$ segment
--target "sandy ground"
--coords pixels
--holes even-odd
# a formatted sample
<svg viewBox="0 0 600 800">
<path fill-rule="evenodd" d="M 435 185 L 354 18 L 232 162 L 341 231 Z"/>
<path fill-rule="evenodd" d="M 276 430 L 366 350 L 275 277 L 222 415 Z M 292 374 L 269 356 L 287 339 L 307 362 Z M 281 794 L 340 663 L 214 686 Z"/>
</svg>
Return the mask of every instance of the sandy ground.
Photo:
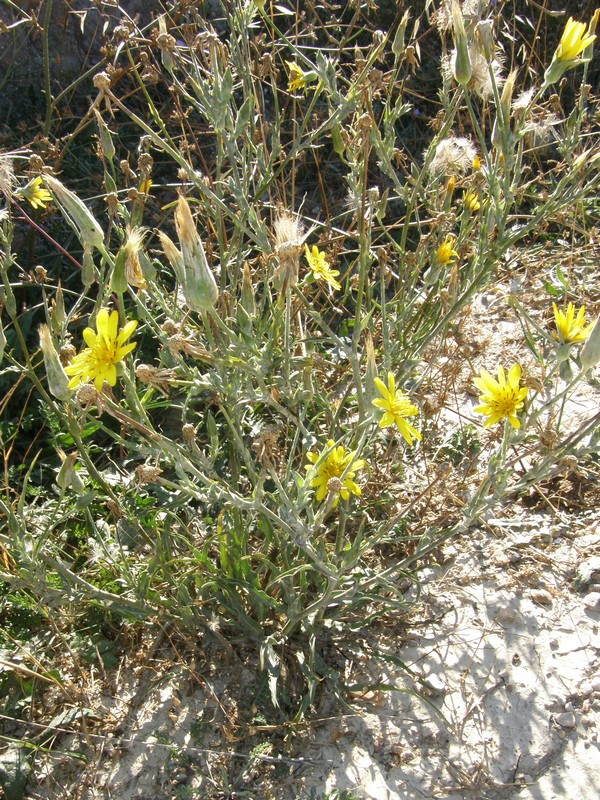
<svg viewBox="0 0 600 800">
<path fill-rule="evenodd" d="M 296 728 L 289 749 L 282 748 L 283 732 L 254 718 L 251 737 L 232 722 L 252 692 L 255 671 L 237 660 L 231 665 L 214 658 L 212 670 L 194 670 L 194 664 L 166 660 L 164 650 L 115 677 L 118 692 L 98 698 L 113 721 L 110 731 L 97 738 L 65 737 L 61 749 L 92 746 L 93 755 L 83 772 L 69 759 L 52 759 L 38 773 L 30 797 L 135 800 L 281 798 L 336 797 L 334 790 L 352 792 L 349 797 L 397 800 L 516 798 L 520 800 L 596 800 L 600 796 L 599 749 L 600 699 L 600 510 L 578 515 L 513 509 L 510 516 L 493 519 L 445 547 L 445 563 L 425 571 L 423 590 L 408 625 L 370 630 L 347 645 L 342 655 L 346 676 L 355 687 L 345 707 L 325 695 L 317 712 Z"/>
</svg>

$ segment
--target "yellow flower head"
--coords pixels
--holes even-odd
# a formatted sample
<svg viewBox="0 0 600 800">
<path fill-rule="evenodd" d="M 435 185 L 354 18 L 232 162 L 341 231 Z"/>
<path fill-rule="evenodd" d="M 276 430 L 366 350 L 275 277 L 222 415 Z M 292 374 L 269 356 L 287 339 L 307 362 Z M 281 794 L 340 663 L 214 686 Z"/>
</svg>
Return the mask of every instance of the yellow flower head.
<svg viewBox="0 0 600 800">
<path fill-rule="evenodd" d="M 478 212 L 481 208 L 481 202 L 477 194 L 473 191 L 469 191 L 464 194 L 463 199 L 464 206 L 471 212 Z"/>
<path fill-rule="evenodd" d="M 35 209 L 39 208 L 44 209 L 47 203 L 52 202 L 53 198 L 49 190 L 42 185 L 42 179 L 38 176 L 28 183 L 24 188 L 19 191 L 19 196 L 27 199 L 31 206 Z"/>
<path fill-rule="evenodd" d="M 385 411 L 378 425 L 383 428 L 395 425 L 409 445 L 413 445 L 413 437 L 418 440 L 422 439 L 421 434 L 405 418 L 418 415 L 418 408 L 412 404 L 407 396 L 397 391 L 394 373 L 388 372 L 388 386 L 378 377 L 374 379 L 375 385 L 383 397 L 372 400 L 373 405 Z"/>
<path fill-rule="evenodd" d="M 435 255 L 435 260 L 438 265 L 446 265 L 458 258 L 458 254 L 454 249 L 456 242 L 456 237 L 449 233 L 445 238 L 444 242 L 437 248 Z"/>
<path fill-rule="evenodd" d="M 595 34 L 592 35 L 586 27 L 585 23 L 575 21 L 571 16 L 567 22 L 554 56 L 554 60 L 562 62 L 572 61 L 578 58 L 583 52 L 596 38 Z"/>
<path fill-rule="evenodd" d="M 305 245 L 305 256 L 312 273 L 316 280 L 324 281 L 330 285 L 334 290 L 341 290 L 341 285 L 335 278 L 341 273 L 336 270 L 332 270 L 329 263 L 326 259 L 325 253 L 321 252 L 317 246 L 308 247 L 308 245 Z"/>
<path fill-rule="evenodd" d="M 554 316 L 557 334 L 559 339 L 564 343 L 571 343 L 582 342 L 586 340 L 594 326 L 594 322 L 586 326 L 586 311 L 585 306 L 581 307 L 575 317 L 575 309 L 573 303 L 569 301 L 566 313 L 560 310 L 554 302 L 553 304 Z"/>
<path fill-rule="evenodd" d="M 521 367 L 516 364 L 510 369 L 507 379 L 503 367 L 499 366 L 497 371 L 498 381 L 485 370 L 481 370 L 480 377 L 474 378 L 474 383 L 483 393 L 479 399 L 481 404 L 473 410 L 486 416 L 484 427 L 489 427 L 506 418 L 515 429 L 520 428 L 521 423 L 515 414 L 523 408 L 525 399 L 528 393 L 528 388 L 519 385 L 522 372 Z"/>
<path fill-rule="evenodd" d="M 135 349 L 136 343 L 125 344 L 137 327 L 137 321 L 129 321 L 119 332 L 118 327 L 118 312 L 102 309 L 97 313 L 96 324 L 97 332 L 88 326 L 83 332 L 83 337 L 88 347 L 74 357 L 70 364 L 65 369 L 66 374 L 72 377 L 68 388 L 73 389 L 83 383 L 94 383 L 96 390 L 101 391 L 105 381 L 111 386 L 115 386 L 117 379 L 116 365 L 122 361 L 128 353 Z"/>
<path fill-rule="evenodd" d="M 316 497 L 319 502 L 326 499 L 331 492 L 336 494 L 332 507 L 336 507 L 340 497 L 345 500 L 349 500 L 350 494 L 361 495 L 361 489 L 354 479 L 358 471 L 365 467 L 366 463 L 363 459 L 355 459 L 356 451 L 346 451 L 342 445 L 336 446 L 334 440 L 329 440 L 321 453 L 308 452 L 306 457 L 309 463 L 305 467 L 311 487 L 316 489 Z"/>
<path fill-rule="evenodd" d="M 285 61 L 288 69 L 288 92 L 293 93 L 299 90 L 303 90 L 313 79 L 315 73 L 306 72 L 295 62 L 289 62 Z"/>
</svg>

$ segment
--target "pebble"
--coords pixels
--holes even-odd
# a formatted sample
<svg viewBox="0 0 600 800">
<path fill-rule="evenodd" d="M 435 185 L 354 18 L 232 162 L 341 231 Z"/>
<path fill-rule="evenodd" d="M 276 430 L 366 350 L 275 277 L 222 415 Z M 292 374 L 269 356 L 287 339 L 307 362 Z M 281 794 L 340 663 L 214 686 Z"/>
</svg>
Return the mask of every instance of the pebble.
<svg viewBox="0 0 600 800">
<path fill-rule="evenodd" d="M 552 605 L 552 595 L 547 591 L 543 589 L 536 589 L 531 592 L 530 596 L 533 601 L 539 605 L 548 606 Z"/>
<path fill-rule="evenodd" d="M 564 728 L 576 728 L 576 718 L 574 712 L 568 711 L 556 715 L 555 719 L 558 725 Z"/>
<path fill-rule="evenodd" d="M 600 592 L 590 592 L 583 598 L 583 602 L 586 607 L 592 610 L 600 611 Z"/>
<path fill-rule="evenodd" d="M 549 697 L 544 706 L 547 710 L 558 712 L 560 709 L 564 709 L 564 700 L 556 696 Z"/>
<path fill-rule="evenodd" d="M 573 712 L 574 710 L 574 706 L 572 702 L 566 702 L 564 705 L 564 710 L 568 712 Z"/>
<path fill-rule="evenodd" d="M 507 624 L 515 622 L 517 619 L 517 614 L 515 610 L 511 608 L 507 607 L 501 607 L 497 612 L 495 616 L 495 620 L 500 624 Z"/>
<path fill-rule="evenodd" d="M 422 681 L 424 686 L 431 691 L 432 696 L 438 696 L 444 694 L 446 691 L 446 686 L 440 676 L 432 672 L 430 675 L 423 677 Z"/>
<path fill-rule="evenodd" d="M 579 591 L 581 591 L 589 587 L 589 586 L 595 578 L 600 578 L 600 557 L 594 556 L 581 563 L 577 569 L 577 574 L 575 578 L 575 588 Z"/>
<path fill-rule="evenodd" d="M 579 687 L 579 694 L 584 697 L 589 696 L 594 691 L 592 683 L 588 681 L 583 681 Z"/>
<path fill-rule="evenodd" d="M 590 682 L 593 691 L 596 692 L 600 692 L 600 677 L 598 678 L 593 678 Z"/>
</svg>

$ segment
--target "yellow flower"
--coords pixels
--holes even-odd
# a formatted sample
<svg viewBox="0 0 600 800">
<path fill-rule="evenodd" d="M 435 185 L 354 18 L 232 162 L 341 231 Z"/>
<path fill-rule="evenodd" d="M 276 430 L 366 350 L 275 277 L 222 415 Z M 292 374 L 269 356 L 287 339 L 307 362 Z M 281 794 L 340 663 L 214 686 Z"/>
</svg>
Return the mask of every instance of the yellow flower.
<svg viewBox="0 0 600 800">
<path fill-rule="evenodd" d="M 469 191 L 464 194 L 463 198 L 463 202 L 465 206 L 468 210 L 472 212 L 478 212 L 481 208 L 481 202 L 477 194 L 473 191 Z"/>
<path fill-rule="evenodd" d="M 523 408 L 525 399 L 528 393 L 528 388 L 519 385 L 522 372 L 521 367 L 516 364 L 510 369 L 507 379 L 503 367 L 499 366 L 497 371 L 498 377 L 498 382 L 487 371 L 482 369 L 479 377 L 474 378 L 474 383 L 483 393 L 479 399 L 481 404 L 473 410 L 486 416 L 484 427 L 489 427 L 506 418 L 515 429 L 520 428 L 521 423 L 515 414 Z"/>
<path fill-rule="evenodd" d="M 288 91 L 291 93 L 304 89 L 310 82 L 313 78 L 313 74 L 309 72 L 305 72 L 296 62 L 286 62 L 288 70 Z"/>
<path fill-rule="evenodd" d="M 456 242 L 456 237 L 449 233 L 445 238 L 444 242 L 437 248 L 435 255 L 435 260 L 438 265 L 446 265 L 458 258 L 458 254 L 454 249 Z"/>
<path fill-rule="evenodd" d="M 572 61 L 579 57 L 586 47 L 594 41 L 597 36 L 590 34 L 584 23 L 575 21 L 571 16 L 566 25 L 553 59 L 561 62 Z"/>
<path fill-rule="evenodd" d="M 575 318 L 575 309 L 573 303 L 569 301 L 566 313 L 560 310 L 554 302 L 553 304 L 554 316 L 557 333 L 563 343 L 573 343 L 585 341 L 588 337 L 594 326 L 594 322 L 586 326 L 586 311 L 585 306 L 581 306 Z"/>
<path fill-rule="evenodd" d="M 593 53 L 593 44 L 596 38 L 595 31 L 599 17 L 597 9 L 586 29 L 585 23 L 579 22 L 570 17 L 567 23 L 551 62 L 544 75 L 544 89 L 559 80 L 566 71 L 576 67 L 582 62 L 591 60 Z"/>
<path fill-rule="evenodd" d="M 115 386 L 117 379 L 116 365 L 122 361 L 128 353 L 135 349 L 136 343 L 124 344 L 137 328 L 137 321 L 130 321 L 119 332 L 118 327 L 118 312 L 102 309 L 97 313 L 96 324 L 97 332 L 88 327 L 83 332 L 83 337 L 88 347 L 74 357 L 70 364 L 66 367 L 65 372 L 72 377 L 68 388 L 73 389 L 83 383 L 94 383 L 96 390 L 101 391 L 105 381 L 111 386 Z"/>
<path fill-rule="evenodd" d="M 382 397 L 372 401 L 373 405 L 385 411 L 378 425 L 383 428 L 395 425 L 409 445 L 413 445 L 413 437 L 419 440 L 423 439 L 421 435 L 405 418 L 418 415 L 418 408 L 412 404 L 407 396 L 397 391 L 394 375 L 388 371 L 388 386 L 378 376 L 373 380 Z"/>
<path fill-rule="evenodd" d="M 20 190 L 18 195 L 28 200 L 31 206 L 35 209 L 39 208 L 44 209 L 47 203 L 52 202 L 53 198 L 51 193 L 42 184 L 42 179 L 38 176 L 28 183 L 27 186 Z"/>
<path fill-rule="evenodd" d="M 320 454 L 313 452 L 308 452 L 306 457 L 309 462 L 305 467 L 311 487 L 316 489 L 316 497 L 318 501 L 324 501 L 331 492 L 336 494 L 332 507 L 336 507 L 339 501 L 340 496 L 345 500 L 349 499 L 351 493 L 357 496 L 361 495 L 361 489 L 354 480 L 357 472 L 366 466 L 366 462 L 361 459 L 355 459 L 356 451 L 346 451 L 342 445 L 336 446 L 334 440 L 330 439 Z"/>
<path fill-rule="evenodd" d="M 341 273 L 336 270 L 332 270 L 329 263 L 326 259 L 325 253 L 321 252 L 317 246 L 312 246 L 312 250 L 305 244 L 305 255 L 309 266 L 315 279 L 327 282 L 330 286 L 336 290 L 341 290 L 341 285 L 335 278 Z"/>
</svg>

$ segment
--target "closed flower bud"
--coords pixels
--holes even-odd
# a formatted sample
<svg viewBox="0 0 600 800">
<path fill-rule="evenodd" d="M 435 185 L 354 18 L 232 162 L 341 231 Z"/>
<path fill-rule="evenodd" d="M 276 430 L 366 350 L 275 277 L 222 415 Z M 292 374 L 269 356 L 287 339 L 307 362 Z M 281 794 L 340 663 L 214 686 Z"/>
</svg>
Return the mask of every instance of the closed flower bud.
<svg viewBox="0 0 600 800">
<path fill-rule="evenodd" d="M 77 459 L 77 453 L 75 452 L 65 455 L 61 450 L 57 450 L 62 463 L 61 467 L 56 478 L 56 482 L 60 489 L 64 490 L 71 488 L 78 494 L 83 494 L 85 487 L 79 473 L 75 470 L 74 465 Z"/>
<path fill-rule="evenodd" d="M 40 344 L 46 369 L 48 387 L 51 394 L 58 400 L 66 400 L 70 397 L 71 393 L 68 386 L 69 379 L 60 360 L 58 352 L 56 351 L 48 325 L 44 324 L 39 327 Z"/>
<path fill-rule="evenodd" d="M 74 228 L 83 242 L 98 248 L 102 247 L 104 239 L 104 234 L 99 224 L 80 198 L 70 191 L 57 179 L 49 175 L 43 175 L 43 181 L 51 192 L 63 215 Z"/>
<path fill-rule="evenodd" d="M 378 368 L 376 362 L 375 351 L 371 332 L 366 330 L 365 346 L 366 364 L 364 390 L 364 397 L 365 403 L 371 410 L 371 415 L 375 416 L 375 411 L 371 406 L 372 401 L 377 395 L 375 387 L 375 380 L 378 376 Z"/>
<path fill-rule="evenodd" d="M 199 312 L 214 307 L 219 295 L 217 283 L 209 266 L 201 239 L 196 229 L 188 202 L 184 197 L 180 196 L 175 213 L 175 224 L 181 248 L 184 270 L 182 289 L 187 302 L 191 309 Z"/>
<path fill-rule="evenodd" d="M 596 366 L 600 361 L 600 317 L 596 322 L 583 347 L 580 356 L 582 373 Z"/>
<path fill-rule="evenodd" d="M 245 261 L 243 269 L 241 295 L 241 304 L 249 317 L 256 317 L 256 311 L 255 290 L 253 285 L 249 265 Z"/>
<path fill-rule="evenodd" d="M 0 363 L 2 362 L 3 356 L 5 349 L 7 341 L 4 332 L 3 326 L 0 319 Z"/>
<path fill-rule="evenodd" d="M 458 2 L 454 1 L 452 5 L 455 51 L 452 58 L 452 70 L 455 80 L 461 85 L 466 86 L 471 79 L 473 73 L 466 33 L 461 9 Z"/>
<path fill-rule="evenodd" d="M 55 334 L 61 334 L 67 319 L 64 303 L 64 297 L 61 285 L 59 283 L 54 300 L 53 299 L 50 318 L 52 329 Z"/>
<path fill-rule="evenodd" d="M 183 285 L 185 274 L 183 258 L 182 254 L 172 240 L 165 234 L 159 231 L 159 238 L 165 254 L 174 272 L 179 283 Z"/>
<path fill-rule="evenodd" d="M 398 25 L 392 44 L 392 53 L 398 58 L 404 54 L 405 50 L 405 37 L 407 25 L 410 18 L 410 12 L 405 11 Z"/>
<path fill-rule="evenodd" d="M 97 270 L 93 258 L 92 246 L 88 243 L 84 241 L 83 246 L 82 271 L 81 276 L 83 285 L 87 288 L 95 282 L 97 278 Z"/>
<path fill-rule="evenodd" d="M 99 141 L 102 154 L 112 163 L 116 152 L 114 143 L 112 138 L 112 134 L 97 109 L 95 111 L 96 121 L 99 133 Z"/>
<path fill-rule="evenodd" d="M 128 284 L 126 274 L 127 253 L 124 247 L 121 247 L 116 256 L 110 278 L 110 290 L 118 294 L 122 295 L 126 292 Z"/>
<path fill-rule="evenodd" d="M 480 20 L 475 27 L 475 36 L 481 48 L 488 63 L 493 61 L 495 53 L 495 45 L 493 33 L 493 29 L 494 25 L 493 20 L 488 18 L 489 19 Z"/>
</svg>

